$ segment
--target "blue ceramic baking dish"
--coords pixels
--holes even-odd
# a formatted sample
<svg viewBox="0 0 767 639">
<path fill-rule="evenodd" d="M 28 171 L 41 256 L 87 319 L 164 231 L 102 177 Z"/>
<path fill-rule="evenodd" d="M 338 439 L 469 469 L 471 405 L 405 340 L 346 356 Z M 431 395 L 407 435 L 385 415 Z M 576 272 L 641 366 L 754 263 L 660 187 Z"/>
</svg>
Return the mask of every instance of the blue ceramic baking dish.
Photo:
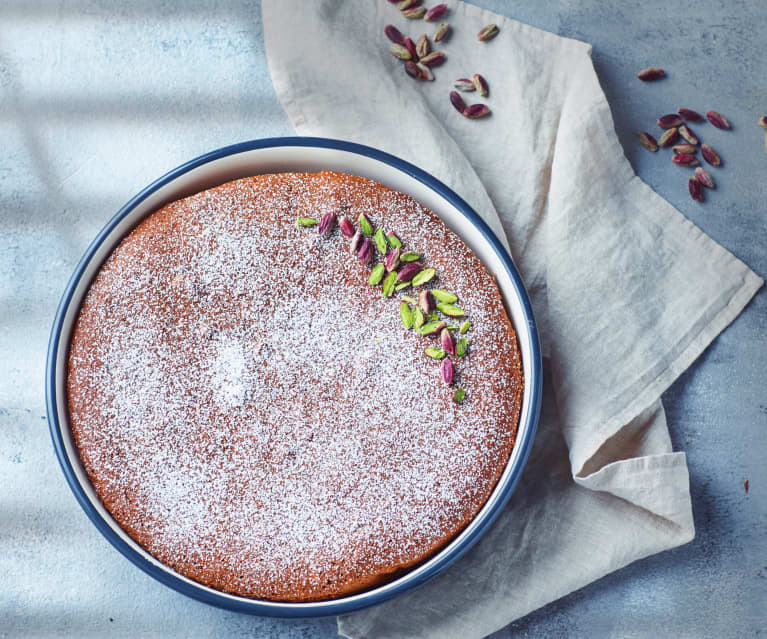
<svg viewBox="0 0 767 639">
<path fill-rule="evenodd" d="M 542 368 L 538 335 L 529 298 L 513 260 L 478 214 L 449 188 L 429 174 L 402 159 L 369 147 L 328 138 L 288 137 L 248 141 L 212 151 L 177 167 L 142 190 L 114 215 L 90 245 L 70 278 L 57 311 L 50 337 L 45 381 L 48 419 L 54 447 L 68 483 L 88 517 L 113 546 L 137 566 L 162 583 L 186 595 L 215 606 L 252 614 L 282 617 L 310 617 L 343 614 L 379 603 L 420 585 L 444 570 L 477 542 L 507 502 L 521 474 L 532 445 L 540 412 Z M 490 498 L 469 525 L 435 556 L 392 582 L 362 593 L 333 600 L 305 603 L 284 603 L 244 598 L 211 589 L 173 571 L 150 555 L 118 526 L 98 498 L 84 471 L 70 430 L 66 394 L 66 362 L 71 335 L 83 298 L 94 275 L 117 244 L 147 215 L 169 202 L 247 175 L 293 171 L 314 171 L 333 170 L 367 177 L 409 195 L 434 212 L 466 242 L 495 276 L 518 336 L 523 365 L 525 388 L 516 445 L 503 473 Z"/>
</svg>

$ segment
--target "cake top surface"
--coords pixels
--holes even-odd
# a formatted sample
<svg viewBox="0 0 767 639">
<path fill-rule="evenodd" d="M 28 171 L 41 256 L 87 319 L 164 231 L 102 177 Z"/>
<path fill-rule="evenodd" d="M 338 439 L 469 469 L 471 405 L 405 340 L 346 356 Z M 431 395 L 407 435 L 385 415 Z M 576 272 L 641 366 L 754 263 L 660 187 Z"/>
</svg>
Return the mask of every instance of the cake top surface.
<svg viewBox="0 0 767 639">
<path fill-rule="evenodd" d="M 251 597 L 295 601 L 327 598 L 369 587 L 430 555 L 461 530 L 484 504 L 506 464 L 514 441 L 523 385 L 517 343 L 495 283 L 470 250 L 434 215 L 409 197 L 362 178 L 327 172 L 319 174 L 279 174 L 239 180 L 168 205 L 143 221 L 112 253 L 93 282 L 82 307 L 71 346 L 68 385 L 72 426 L 85 468 L 103 502 L 120 525 L 153 555 L 183 574 L 218 589 Z M 439 340 L 405 329 L 398 314 L 403 295 L 418 296 L 411 288 L 387 297 L 366 281 L 375 262 L 362 264 L 338 229 L 320 236 L 314 228 L 296 228 L 297 216 L 319 217 L 336 210 L 355 223 L 360 213 L 401 239 L 404 249 L 419 252 L 438 275 L 425 286 L 451 290 L 471 321 L 469 354 L 455 360 L 456 383 L 447 387 L 440 376 L 439 363 L 424 354 L 425 346 L 439 347 Z M 457 384 L 467 392 L 461 404 L 452 399 Z"/>
</svg>

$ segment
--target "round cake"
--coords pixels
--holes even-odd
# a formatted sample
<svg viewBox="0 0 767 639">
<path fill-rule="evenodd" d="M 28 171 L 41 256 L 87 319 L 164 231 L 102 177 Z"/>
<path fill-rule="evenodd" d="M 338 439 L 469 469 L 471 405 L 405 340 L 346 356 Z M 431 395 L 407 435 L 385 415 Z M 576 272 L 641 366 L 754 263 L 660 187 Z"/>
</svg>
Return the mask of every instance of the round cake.
<svg viewBox="0 0 767 639">
<path fill-rule="evenodd" d="M 466 527 L 486 501 L 504 470 L 514 444 L 524 386 L 517 339 L 494 279 L 467 246 L 437 216 L 410 197 L 367 179 L 333 172 L 263 175 L 234 181 L 169 204 L 145 218 L 113 251 L 94 279 L 85 298 L 70 343 L 67 386 L 71 427 L 84 467 L 101 501 L 120 527 L 154 557 L 177 572 L 214 589 L 251 598 L 300 603 L 335 598 L 388 582 L 433 555 Z"/>
</svg>

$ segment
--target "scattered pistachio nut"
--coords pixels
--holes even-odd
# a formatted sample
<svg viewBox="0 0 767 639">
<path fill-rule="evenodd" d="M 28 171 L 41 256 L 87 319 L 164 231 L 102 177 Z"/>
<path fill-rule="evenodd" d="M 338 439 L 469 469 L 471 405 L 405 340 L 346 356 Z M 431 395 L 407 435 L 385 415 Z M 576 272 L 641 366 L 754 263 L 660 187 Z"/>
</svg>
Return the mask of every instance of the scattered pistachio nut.
<svg viewBox="0 0 767 639">
<path fill-rule="evenodd" d="M 421 270 L 421 265 L 414 263 L 409 263 L 402 267 L 397 274 L 399 282 L 411 281 Z"/>
<path fill-rule="evenodd" d="M 443 382 L 447 385 L 451 385 L 454 377 L 454 366 L 451 360 L 447 358 L 442 360 L 440 367 L 440 371 Z"/>
<path fill-rule="evenodd" d="M 416 261 L 421 258 L 420 254 L 413 252 L 406 252 L 401 255 L 401 261 L 406 262 L 412 262 Z"/>
<path fill-rule="evenodd" d="M 418 67 L 420 74 L 420 79 L 427 81 L 434 81 L 434 77 L 433 73 L 430 68 L 421 62 L 419 62 L 415 65 Z"/>
<path fill-rule="evenodd" d="M 381 254 L 385 255 L 387 251 L 388 246 L 383 229 L 379 228 L 375 231 L 374 240 L 376 247 Z"/>
<path fill-rule="evenodd" d="M 688 184 L 689 192 L 693 200 L 700 202 L 704 202 L 704 197 L 701 183 L 697 179 L 695 176 L 689 178 Z"/>
<path fill-rule="evenodd" d="M 467 107 L 463 112 L 464 116 L 470 119 L 475 119 L 483 117 L 489 115 L 491 112 L 487 105 L 481 104 L 474 104 Z"/>
<path fill-rule="evenodd" d="M 350 221 L 345 216 L 341 216 L 339 223 L 339 227 L 344 237 L 349 238 L 353 237 L 355 232 L 354 228 Z"/>
<path fill-rule="evenodd" d="M 422 34 L 418 39 L 416 43 L 416 52 L 419 57 L 420 58 L 424 57 L 430 53 L 431 49 L 430 43 L 427 34 Z"/>
<path fill-rule="evenodd" d="M 429 9 L 423 19 L 428 22 L 434 22 L 440 19 L 446 14 L 448 9 L 447 4 L 439 4 Z"/>
<path fill-rule="evenodd" d="M 361 229 L 364 234 L 369 237 L 373 235 L 373 230 L 372 223 L 370 219 L 365 213 L 360 213 L 358 220 Z"/>
<path fill-rule="evenodd" d="M 353 236 L 350 242 L 350 252 L 354 254 L 358 253 L 358 252 L 362 245 L 364 239 L 364 235 L 361 231 L 357 230 Z"/>
<path fill-rule="evenodd" d="M 650 151 L 655 152 L 658 150 L 658 144 L 655 138 L 650 134 L 646 132 L 641 131 L 637 132 L 637 137 L 642 145 Z"/>
<path fill-rule="evenodd" d="M 453 395 L 453 401 L 456 403 L 461 403 L 465 398 L 465 393 L 464 389 L 460 388 L 457 388 Z"/>
<path fill-rule="evenodd" d="M 425 324 L 420 328 L 420 333 L 425 336 L 433 335 L 440 332 L 445 327 L 446 323 L 443 321 L 433 321 Z"/>
<path fill-rule="evenodd" d="M 438 27 L 434 34 L 433 39 L 435 43 L 441 41 L 447 37 L 451 31 L 451 26 L 447 23 L 441 23 Z"/>
<path fill-rule="evenodd" d="M 416 63 L 411 60 L 409 60 L 404 63 L 404 68 L 406 73 L 410 76 L 416 79 L 421 79 L 421 72 L 419 67 L 417 63 Z"/>
<path fill-rule="evenodd" d="M 699 143 L 699 139 L 697 137 L 687 125 L 682 124 L 679 128 L 679 135 L 692 145 L 696 145 Z"/>
<path fill-rule="evenodd" d="M 479 74 L 473 74 L 472 78 L 472 82 L 480 96 L 487 97 L 489 93 L 489 87 L 485 79 Z"/>
<path fill-rule="evenodd" d="M 412 56 L 410 52 L 404 44 L 392 43 L 389 48 L 390 52 L 396 57 L 401 60 L 411 60 Z"/>
<path fill-rule="evenodd" d="M 433 347 L 428 347 L 423 351 L 426 355 L 434 359 L 443 359 L 446 355 L 445 351 L 441 349 Z"/>
<path fill-rule="evenodd" d="M 368 282 L 369 284 L 374 286 L 380 283 L 384 276 L 385 270 L 382 264 L 378 263 L 372 270 Z"/>
<path fill-rule="evenodd" d="M 450 91 L 450 100 L 452 104 L 456 110 L 463 114 L 465 109 L 466 109 L 466 105 L 462 97 L 455 91 Z"/>
<path fill-rule="evenodd" d="M 297 217 L 296 224 L 297 228 L 314 226 L 319 224 L 318 220 L 308 217 Z"/>
<path fill-rule="evenodd" d="M 417 300 L 409 296 L 403 295 L 401 299 L 413 305 L 417 305 Z"/>
<path fill-rule="evenodd" d="M 447 327 L 443 328 L 440 334 L 440 338 L 442 349 L 447 353 L 451 355 L 456 355 L 456 345 L 455 340 L 450 332 Z"/>
<path fill-rule="evenodd" d="M 405 37 L 404 45 L 407 49 L 410 54 L 413 61 L 417 62 L 420 59 L 417 53 L 416 46 L 412 39 Z"/>
<path fill-rule="evenodd" d="M 684 120 L 692 122 L 703 122 L 705 119 L 701 114 L 691 109 L 685 108 L 679 108 L 678 111 L 679 114 Z"/>
<path fill-rule="evenodd" d="M 678 165 L 683 166 L 697 166 L 699 162 L 696 156 L 690 153 L 683 153 L 672 156 L 672 162 Z"/>
<path fill-rule="evenodd" d="M 370 239 L 366 237 L 363 239 L 362 243 L 358 252 L 358 257 L 362 263 L 368 263 L 373 255 L 373 245 Z"/>
<path fill-rule="evenodd" d="M 656 81 L 666 76 L 665 72 L 662 68 L 650 67 L 640 71 L 636 76 L 641 80 L 647 82 L 652 81 Z"/>
<path fill-rule="evenodd" d="M 425 318 L 421 309 L 416 305 L 413 310 L 413 326 L 416 330 L 420 332 L 420 331 L 423 326 L 425 322 Z"/>
<path fill-rule="evenodd" d="M 477 35 L 477 39 L 482 42 L 488 41 L 494 38 L 499 32 L 499 27 L 495 24 L 489 24 L 480 30 Z"/>
<path fill-rule="evenodd" d="M 404 327 L 408 329 L 412 328 L 413 324 L 413 313 L 411 308 L 408 303 L 403 301 L 400 305 L 400 315 L 401 321 Z"/>
<path fill-rule="evenodd" d="M 453 304 L 445 303 L 437 303 L 437 309 L 445 315 L 452 317 L 461 317 L 465 315 L 465 313 L 462 309 L 458 307 Z"/>
<path fill-rule="evenodd" d="M 395 291 L 399 291 L 411 286 L 411 281 L 406 281 L 408 282 L 403 282 L 399 284 L 395 287 Z"/>
<path fill-rule="evenodd" d="M 423 19 L 427 11 L 426 7 L 414 7 L 402 11 L 402 15 L 407 19 Z"/>
<path fill-rule="evenodd" d="M 388 273 L 383 282 L 382 289 L 382 294 L 386 297 L 391 296 L 394 292 L 395 287 L 397 282 L 397 276 L 396 272 Z"/>
<path fill-rule="evenodd" d="M 466 355 L 468 348 L 468 341 L 465 337 L 460 339 L 459 339 L 456 345 L 456 357 L 462 358 Z"/>
<path fill-rule="evenodd" d="M 472 92 L 476 90 L 476 88 L 471 78 L 460 78 L 454 82 L 454 88 L 462 92 Z"/>
<path fill-rule="evenodd" d="M 461 325 L 460 330 L 460 334 L 465 334 L 469 330 L 471 326 L 471 321 L 467 320 Z"/>
<path fill-rule="evenodd" d="M 427 268 L 422 270 L 416 275 L 412 278 L 412 282 L 414 286 L 419 286 L 424 284 L 430 281 L 436 275 L 436 270 L 432 268 Z"/>
<path fill-rule="evenodd" d="M 440 302 L 450 303 L 454 303 L 458 300 L 457 296 L 450 292 L 443 289 L 432 289 L 431 292 L 436 299 Z"/>
<path fill-rule="evenodd" d="M 658 147 L 667 147 L 671 146 L 676 143 L 679 138 L 679 133 L 678 128 L 672 128 L 665 131 L 658 141 Z"/>
<path fill-rule="evenodd" d="M 706 111 L 706 116 L 710 123 L 717 128 L 722 129 L 731 129 L 731 126 L 727 119 L 721 114 L 712 110 Z"/>
<path fill-rule="evenodd" d="M 427 316 L 434 311 L 435 311 L 437 307 L 437 303 L 434 296 L 430 290 L 423 290 L 419 295 L 419 306 Z"/>
<path fill-rule="evenodd" d="M 392 42 L 396 44 L 404 45 L 405 38 L 401 32 L 393 25 L 387 24 L 384 28 L 384 32 L 387 38 Z"/>
<path fill-rule="evenodd" d="M 767 129 L 767 115 L 763 116 L 761 116 L 758 121 L 758 123 L 762 128 Z"/>
<path fill-rule="evenodd" d="M 318 234 L 323 235 L 331 231 L 335 226 L 337 220 L 335 212 L 331 211 L 324 214 L 321 219 L 318 225 Z"/>
<path fill-rule="evenodd" d="M 400 264 L 400 257 L 401 249 L 397 247 L 387 255 L 385 259 L 384 264 L 385 269 L 389 272 L 396 271 Z"/>
<path fill-rule="evenodd" d="M 675 114 L 667 114 L 662 116 L 658 119 L 657 123 L 660 128 L 667 129 L 674 127 L 680 126 L 682 123 L 682 119 L 679 115 L 674 113 Z"/>
<path fill-rule="evenodd" d="M 389 233 L 386 237 L 389 244 L 392 248 L 401 248 L 402 244 L 397 235 L 393 233 Z"/>
<path fill-rule="evenodd" d="M 703 167 L 697 167 L 695 170 L 695 176 L 698 181 L 704 186 L 711 189 L 715 189 L 715 184 L 712 177 L 710 175 Z"/>
<path fill-rule="evenodd" d="M 672 150 L 674 154 L 693 154 L 697 152 L 697 148 L 690 144 L 680 144 L 672 146 Z"/>
<path fill-rule="evenodd" d="M 419 4 L 420 0 L 400 0 L 396 5 L 398 10 L 404 11 L 413 7 L 418 4 Z"/>
<path fill-rule="evenodd" d="M 701 153 L 705 161 L 711 165 L 717 167 L 721 165 L 721 159 L 715 150 L 711 146 L 707 144 L 703 144 L 701 147 Z"/>
<path fill-rule="evenodd" d="M 433 67 L 438 66 L 444 63 L 447 58 L 446 54 L 441 51 L 434 51 L 420 59 L 421 63 L 429 67 Z"/>
</svg>

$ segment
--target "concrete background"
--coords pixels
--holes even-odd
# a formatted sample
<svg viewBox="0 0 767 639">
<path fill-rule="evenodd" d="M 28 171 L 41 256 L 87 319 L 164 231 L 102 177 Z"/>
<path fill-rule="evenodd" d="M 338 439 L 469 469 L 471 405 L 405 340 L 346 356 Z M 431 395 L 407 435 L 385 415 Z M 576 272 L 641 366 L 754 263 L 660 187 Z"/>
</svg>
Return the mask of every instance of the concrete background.
<svg viewBox="0 0 767 639">
<path fill-rule="evenodd" d="M 253 618 L 210 608 L 168 590 L 131 566 L 99 536 L 75 502 L 58 468 L 48 437 L 42 383 L 47 336 L 58 299 L 77 260 L 102 225 L 136 191 L 167 170 L 202 152 L 244 139 L 291 134 L 292 129 L 274 95 L 265 61 L 258 2 L 131 2 L 76 0 L 68 2 L 5 0 L 0 5 L 0 299 L 0 575 L 0 636 L 206 636 L 335 637 L 333 619 L 287 621 Z M 596 68 L 611 105 L 622 147 L 639 175 L 704 230 L 763 276 L 767 274 L 767 159 L 765 133 L 755 122 L 767 109 L 765 81 L 767 2 L 696 2 L 593 0 L 540 2 L 488 0 L 475 3 L 546 30 L 593 43 Z M 749 637 L 764 634 L 767 618 L 767 294 L 762 290 L 747 309 L 664 396 L 674 447 L 688 454 L 697 537 L 691 544 L 636 563 L 510 625 L 495 637 Z M 713 171 L 719 187 L 701 206 L 687 195 L 686 177 L 664 157 L 644 151 L 633 138 L 637 129 L 655 130 L 654 119 L 681 106 L 722 111 L 733 124 L 733 132 L 715 136 L 725 167 Z M 652 64 L 666 68 L 669 78 L 649 86 L 635 80 L 636 71 Z"/>
</svg>

